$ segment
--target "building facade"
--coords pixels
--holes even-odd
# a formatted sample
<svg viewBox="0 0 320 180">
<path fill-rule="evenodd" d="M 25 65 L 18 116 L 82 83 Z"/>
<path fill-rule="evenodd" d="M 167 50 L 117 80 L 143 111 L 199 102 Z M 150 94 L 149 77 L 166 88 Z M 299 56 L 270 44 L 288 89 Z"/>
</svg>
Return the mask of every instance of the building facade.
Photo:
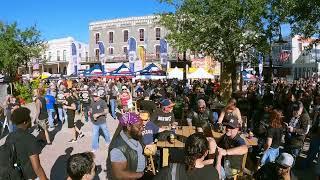
<svg viewBox="0 0 320 180">
<path fill-rule="evenodd" d="M 155 62 L 160 61 L 160 39 L 165 38 L 167 31 L 165 28 L 158 23 L 158 16 L 144 16 L 140 17 L 133 17 L 92 22 L 89 25 L 89 58 L 87 62 L 101 62 L 101 50 L 104 51 L 104 59 L 105 63 L 113 63 L 128 62 L 128 39 L 132 37 L 136 39 L 137 45 L 137 50 L 141 45 L 145 50 L 145 60 L 151 62 Z M 169 59 L 175 58 L 172 49 L 169 45 L 168 49 Z M 102 44 L 104 48 L 104 50 L 101 49 Z M 137 60 L 139 57 L 137 55 Z"/>
<path fill-rule="evenodd" d="M 48 72 L 52 74 L 64 74 L 68 75 L 72 74 L 81 69 L 80 64 L 81 59 L 85 59 L 89 57 L 89 49 L 87 44 L 80 42 L 76 41 L 73 37 L 68 37 L 66 38 L 55 39 L 47 41 L 47 47 L 46 51 L 42 54 L 41 59 L 39 64 L 39 68 L 44 72 Z"/>
</svg>

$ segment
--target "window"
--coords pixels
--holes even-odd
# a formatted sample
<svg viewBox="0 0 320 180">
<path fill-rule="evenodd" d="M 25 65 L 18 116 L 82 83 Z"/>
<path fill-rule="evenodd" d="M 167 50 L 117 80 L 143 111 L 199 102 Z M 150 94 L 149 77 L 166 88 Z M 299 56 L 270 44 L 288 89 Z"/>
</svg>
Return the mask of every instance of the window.
<svg viewBox="0 0 320 180">
<path fill-rule="evenodd" d="M 127 54 L 128 52 L 128 51 L 127 47 L 123 47 L 123 54 Z"/>
<path fill-rule="evenodd" d="M 156 45 L 156 59 L 160 59 L 160 45 Z"/>
<path fill-rule="evenodd" d="M 81 48 L 81 44 L 79 42 L 78 47 L 80 50 Z"/>
<path fill-rule="evenodd" d="M 61 51 L 57 50 L 57 61 L 60 61 L 60 52 Z"/>
<path fill-rule="evenodd" d="M 127 42 L 128 41 L 128 37 L 129 35 L 128 30 L 124 30 L 123 34 L 124 36 L 124 42 Z"/>
<path fill-rule="evenodd" d="M 49 53 L 48 57 L 49 56 L 48 60 L 50 61 L 52 56 L 51 52 L 49 52 Z"/>
<path fill-rule="evenodd" d="M 99 49 L 96 49 L 95 52 L 95 56 L 96 60 L 99 60 L 99 52 L 100 54 Z"/>
<path fill-rule="evenodd" d="M 139 29 L 139 35 L 140 41 L 144 41 L 144 29 Z"/>
<path fill-rule="evenodd" d="M 109 49 L 109 54 L 112 55 L 113 55 L 113 48 L 109 48 L 108 51 Z"/>
<path fill-rule="evenodd" d="M 156 28 L 156 40 L 160 40 L 161 33 L 161 29 L 160 28 Z"/>
<path fill-rule="evenodd" d="M 109 32 L 109 43 L 113 43 L 113 32 Z"/>
<path fill-rule="evenodd" d="M 63 50 L 63 61 L 66 61 L 66 50 Z"/>
<path fill-rule="evenodd" d="M 79 57 L 81 60 L 81 53 L 79 53 Z"/>
<path fill-rule="evenodd" d="M 95 42 L 97 45 L 100 37 L 100 34 L 98 33 L 96 33 L 95 36 Z"/>
<path fill-rule="evenodd" d="M 49 73 L 53 74 L 52 73 L 52 68 L 49 68 L 48 72 L 49 70 Z"/>
<path fill-rule="evenodd" d="M 85 57 L 86 61 L 87 61 L 89 57 L 88 56 L 88 52 L 85 52 Z"/>
</svg>

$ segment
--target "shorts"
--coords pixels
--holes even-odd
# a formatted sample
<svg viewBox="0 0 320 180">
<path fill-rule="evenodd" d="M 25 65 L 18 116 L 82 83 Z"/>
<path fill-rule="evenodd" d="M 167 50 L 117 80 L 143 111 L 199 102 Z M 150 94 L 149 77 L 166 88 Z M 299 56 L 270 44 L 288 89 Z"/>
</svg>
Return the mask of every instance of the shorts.
<svg viewBox="0 0 320 180">
<path fill-rule="evenodd" d="M 44 130 L 48 128 L 48 119 L 44 119 L 42 120 L 37 120 L 37 125 L 38 125 Z"/>
<path fill-rule="evenodd" d="M 75 116 L 73 115 L 68 114 L 67 117 L 68 128 L 74 128 L 75 126 L 75 121 L 74 123 Z"/>
</svg>

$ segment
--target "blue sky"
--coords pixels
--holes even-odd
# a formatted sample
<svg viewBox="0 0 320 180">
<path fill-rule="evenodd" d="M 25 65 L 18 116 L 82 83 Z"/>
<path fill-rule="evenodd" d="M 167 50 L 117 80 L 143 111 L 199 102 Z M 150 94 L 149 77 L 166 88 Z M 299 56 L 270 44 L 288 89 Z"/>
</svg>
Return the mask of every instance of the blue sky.
<svg viewBox="0 0 320 180">
<path fill-rule="evenodd" d="M 1 2 L 0 11 L 0 20 L 9 23 L 16 21 L 21 28 L 27 27 L 36 24 L 41 33 L 43 38 L 47 40 L 64 37 L 71 36 L 82 42 L 88 42 L 89 35 L 88 34 L 88 24 L 93 21 L 123 17 L 149 15 L 170 10 L 170 8 L 160 3 L 156 0 L 49 0 L 6 0 Z"/>
<path fill-rule="evenodd" d="M 89 37 L 88 28 L 89 23 L 93 21 L 124 17 L 150 15 L 155 13 L 172 11 L 172 9 L 164 4 L 160 4 L 158 0 L 46 0 L 5 0 L 1 2 L 0 11 L 0 20 L 9 23 L 16 21 L 21 28 L 28 27 L 36 24 L 42 35 L 45 40 L 70 36 L 74 37 L 77 41 L 88 42 Z M 283 35 L 285 36 L 289 34 L 289 27 L 283 27 Z"/>
</svg>

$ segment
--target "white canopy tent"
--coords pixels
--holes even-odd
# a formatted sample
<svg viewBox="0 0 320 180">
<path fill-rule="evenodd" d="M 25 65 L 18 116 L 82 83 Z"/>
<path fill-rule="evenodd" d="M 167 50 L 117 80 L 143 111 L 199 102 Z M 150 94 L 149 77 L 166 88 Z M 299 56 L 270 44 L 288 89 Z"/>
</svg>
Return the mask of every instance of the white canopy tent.
<svg viewBox="0 0 320 180">
<path fill-rule="evenodd" d="M 213 75 L 209 73 L 205 70 L 202 68 L 198 68 L 195 72 L 188 74 L 187 77 L 189 79 L 214 79 L 214 75 Z"/>
<path fill-rule="evenodd" d="M 168 72 L 167 78 L 169 79 L 173 79 L 176 78 L 180 80 L 184 79 L 183 78 L 183 70 L 182 72 L 179 68 L 175 67 L 175 68 Z"/>
</svg>

